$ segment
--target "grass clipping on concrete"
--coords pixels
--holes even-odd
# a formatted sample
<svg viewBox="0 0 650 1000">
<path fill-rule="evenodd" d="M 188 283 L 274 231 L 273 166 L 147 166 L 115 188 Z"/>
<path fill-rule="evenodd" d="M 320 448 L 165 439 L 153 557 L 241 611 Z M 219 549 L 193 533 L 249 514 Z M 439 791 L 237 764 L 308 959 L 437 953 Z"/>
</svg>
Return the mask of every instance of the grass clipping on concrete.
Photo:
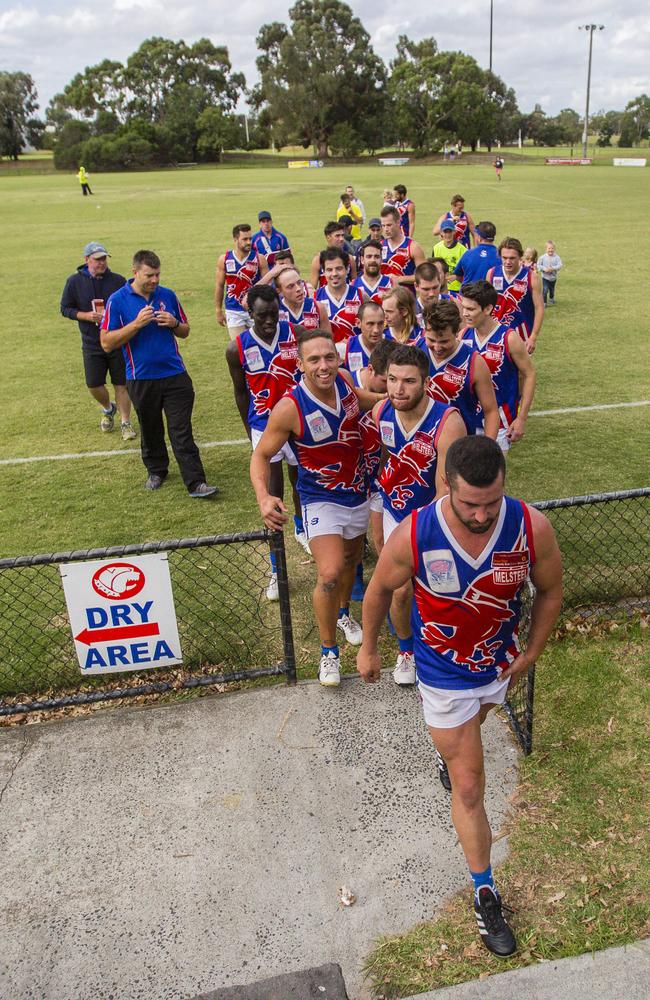
<svg viewBox="0 0 650 1000">
<path fill-rule="evenodd" d="M 506 903 L 517 911 L 510 919 L 518 939 L 519 953 L 508 961 L 494 957 L 479 943 L 470 887 L 451 900 L 436 921 L 418 926 L 404 936 L 379 941 L 365 966 L 376 997 L 388 1000 L 487 976 L 543 960 L 556 959 L 631 942 L 650 933 L 648 830 L 650 826 L 648 786 L 648 676 L 650 665 L 648 619 L 634 625 L 580 626 L 549 646 L 537 669 L 533 755 L 521 761 L 519 786 L 512 803 L 508 860 L 496 870 L 496 880 Z"/>
</svg>

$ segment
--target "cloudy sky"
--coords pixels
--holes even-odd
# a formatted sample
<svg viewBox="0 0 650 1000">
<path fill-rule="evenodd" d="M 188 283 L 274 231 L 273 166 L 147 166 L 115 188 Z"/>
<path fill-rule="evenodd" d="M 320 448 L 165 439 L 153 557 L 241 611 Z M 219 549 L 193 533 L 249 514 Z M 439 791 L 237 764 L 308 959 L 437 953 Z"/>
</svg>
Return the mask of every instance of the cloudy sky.
<svg viewBox="0 0 650 1000">
<path fill-rule="evenodd" d="M 255 82 L 256 35 L 261 23 L 286 20 L 290 4 L 281 0 L 166 0 L 104 0 L 94 3 L 81 0 L 0 0 L 0 69 L 28 71 L 35 80 L 42 110 L 77 72 L 106 58 L 125 61 L 144 39 L 155 35 L 192 42 L 203 36 L 228 47 L 233 67 L 245 73 L 248 85 Z M 650 90 L 650 9 L 642 0 L 629 0 L 624 4 L 601 0 L 494 0 L 493 69 L 515 90 L 521 110 L 527 113 L 538 101 L 550 115 L 567 106 L 583 112 L 586 86 L 588 33 L 578 30 L 579 24 L 604 23 L 605 30 L 594 35 L 591 109 L 621 109 L 631 98 Z M 416 40 L 433 34 L 441 49 L 463 50 L 487 68 L 489 56 L 489 0 L 459 0 L 446 6 L 426 0 L 355 0 L 350 4 L 371 36 L 374 49 L 387 62 L 394 57 L 396 40 L 401 32 Z"/>
</svg>

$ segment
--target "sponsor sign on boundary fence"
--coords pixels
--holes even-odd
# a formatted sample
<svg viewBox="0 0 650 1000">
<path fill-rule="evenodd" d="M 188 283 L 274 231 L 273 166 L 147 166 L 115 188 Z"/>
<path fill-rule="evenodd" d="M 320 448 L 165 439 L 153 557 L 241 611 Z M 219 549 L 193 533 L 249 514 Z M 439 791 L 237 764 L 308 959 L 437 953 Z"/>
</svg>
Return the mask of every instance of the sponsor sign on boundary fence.
<svg viewBox="0 0 650 1000">
<path fill-rule="evenodd" d="M 292 169 L 321 168 L 324 167 L 324 162 L 321 160 L 302 160 L 298 161 L 288 161 L 287 166 Z"/>
<path fill-rule="evenodd" d="M 579 165 L 592 165 L 592 158 L 548 157 L 550 158 L 545 158 L 545 165 Z"/>
<path fill-rule="evenodd" d="M 647 161 L 645 158 L 613 158 L 613 165 L 616 167 L 646 167 Z"/>
<path fill-rule="evenodd" d="M 380 165 L 385 166 L 401 166 L 406 165 L 409 161 L 410 157 L 392 157 L 390 158 L 379 158 L 378 161 Z"/>
</svg>

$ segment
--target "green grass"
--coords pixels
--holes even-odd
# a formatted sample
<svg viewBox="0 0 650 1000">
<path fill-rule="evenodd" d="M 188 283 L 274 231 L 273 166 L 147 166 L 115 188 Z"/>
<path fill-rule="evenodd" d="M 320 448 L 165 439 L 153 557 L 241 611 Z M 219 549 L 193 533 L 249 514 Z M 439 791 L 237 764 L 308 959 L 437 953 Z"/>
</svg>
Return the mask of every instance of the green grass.
<svg viewBox="0 0 650 1000">
<path fill-rule="evenodd" d="M 518 955 L 506 961 L 491 956 L 478 941 L 469 890 L 453 898 L 436 921 L 418 926 L 403 936 L 378 942 L 366 965 L 377 996 L 390 1000 L 506 971 L 543 959 L 552 960 L 634 941 L 650 932 L 650 907 L 646 890 L 650 871 L 645 839 L 650 820 L 647 757 L 650 658 L 647 641 L 639 628 L 629 627 L 608 635 L 593 635 L 551 645 L 539 664 L 536 686 L 536 750 L 520 764 L 520 781 L 509 825 L 509 857 L 495 875 L 506 902 L 517 910 L 513 922 L 520 948 Z"/>
</svg>

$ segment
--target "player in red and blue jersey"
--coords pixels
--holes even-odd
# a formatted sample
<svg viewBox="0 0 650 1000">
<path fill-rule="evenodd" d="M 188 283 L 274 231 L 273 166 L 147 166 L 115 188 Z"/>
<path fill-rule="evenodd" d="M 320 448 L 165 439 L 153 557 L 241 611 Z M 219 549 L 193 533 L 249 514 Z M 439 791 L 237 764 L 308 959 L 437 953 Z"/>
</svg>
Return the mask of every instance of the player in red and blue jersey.
<svg viewBox="0 0 650 1000">
<path fill-rule="evenodd" d="M 319 329 L 331 330 L 325 306 L 306 293 L 306 284 L 295 267 L 288 266 L 279 271 L 275 279 L 275 284 L 280 296 L 280 319 L 302 327 L 306 329 Z"/>
<path fill-rule="evenodd" d="M 404 235 L 400 225 L 400 216 L 398 211 L 394 206 L 385 205 L 380 212 L 383 238 L 382 243 L 382 261 L 381 270 L 382 274 L 388 276 L 394 286 L 398 285 L 413 286 L 416 267 L 425 260 L 424 252 L 419 244 L 410 237 Z"/>
<path fill-rule="evenodd" d="M 405 236 L 414 238 L 415 234 L 415 205 L 413 201 L 407 197 L 407 188 L 403 185 L 399 184 L 394 186 L 393 193 L 395 207 L 399 213 L 401 229 Z"/>
<path fill-rule="evenodd" d="M 430 502 L 441 490 L 445 451 L 455 438 L 466 435 L 465 427 L 459 413 L 455 408 L 436 402 L 426 394 L 429 366 L 426 355 L 418 348 L 399 345 L 389 358 L 387 380 L 388 400 L 375 406 L 373 414 L 387 459 L 379 478 L 379 484 L 383 505 L 383 538 L 385 543 L 398 524 L 414 510 Z M 415 684 L 415 668 L 413 658 L 413 638 L 409 620 L 412 591 L 406 583 L 395 593 L 391 606 L 391 619 L 398 638 L 399 652 L 393 676 L 397 685 Z"/>
<path fill-rule="evenodd" d="M 360 251 L 361 273 L 353 284 L 362 294 L 364 298 L 368 298 L 381 305 L 383 298 L 392 288 L 392 283 L 389 276 L 381 273 L 382 259 L 382 242 L 377 240 L 369 240 Z"/>
<path fill-rule="evenodd" d="M 512 237 L 506 237 L 499 246 L 500 261 L 487 272 L 486 279 L 491 283 L 498 293 L 497 305 L 493 316 L 503 324 L 516 331 L 526 345 L 529 355 L 534 352 L 537 340 L 544 318 L 544 306 L 540 275 L 522 264 L 523 248 L 519 240 Z"/>
<path fill-rule="evenodd" d="M 475 348 L 457 339 L 461 316 L 454 302 L 441 302 L 425 309 L 423 316 L 426 346 L 430 364 L 430 376 L 426 392 L 435 400 L 457 408 L 463 419 L 468 434 L 475 434 L 479 409 L 482 414 L 482 428 L 484 434 L 496 440 L 500 421 L 496 398 L 489 370 L 484 360 Z"/>
<path fill-rule="evenodd" d="M 273 530 L 282 530 L 288 517 L 283 502 L 269 492 L 270 461 L 288 443 L 298 462 L 298 488 L 306 531 L 317 570 L 317 580 L 313 601 L 321 639 L 320 682 L 326 687 L 340 684 L 340 666 L 337 631 L 341 630 L 352 645 L 361 643 L 361 629 L 349 613 L 350 594 L 368 523 L 368 496 L 365 461 L 360 425 L 360 405 L 368 410 L 380 396 L 354 387 L 350 375 L 339 368 L 339 358 L 332 336 L 320 330 L 301 332 L 298 340 L 301 381 L 290 395 L 277 404 L 251 460 L 251 478 L 265 524 Z"/>
<path fill-rule="evenodd" d="M 274 406 L 296 387 L 298 351 L 294 328 L 291 323 L 279 319 L 280 305 L 277 292 L 269 286 L 257 285 L 250 291 L 248 299 L 251 327 L 229 344 L 226 350 L 226 359 L 234 389 L 235 401 L 244 427 L 254 450 L 258 444 Z M 309 548 L 302 521 L 301 507 L 296 491 L 297 473 L 295 456 L 286 445 L 271 459 L 269 489 L 271 495 L 282 498 L 284 494 L 283 460 L 287 465 L 290 480 L 294 493 L 294 534 L 297 541 L 309 552 Z M 267 598 L 274 601 L 279 598 L 275 561 L 271 555 L 271 578 L 267 591 Z"/>
<path fill-rule="evenodd" d="M 264 258 L 269 269 L 274 266 L 277 252 L 291 249 L 286 235 L 275 229 L 273 225 L 271 214 L 267 211 L 262 211 L 257 215 L 260 228 L 252 237 L 252 248 L 256 250 L 260 258 Z"/>
<path fill-rule="evenodd" d="M 424 348 L 424 331 L 417 321 L 415 309 L 415 297 L 405 288 L 397 286 L 384 298 L 382 306 L 385 315 L 386 323 L 385 337 L 398 343 Z"/>
<path fill-rule="evenodd" d="M 205 498 L 218 494 L 218 488 L 206 484 L 203 465 L 192 432 L 191 418 L 194 401 L 194 389 L 177 345 L 177 338 L 186 339 L 190 332 L 189 322 L 174 291 L 160 285 L 161 261 L 152 250 L 140 250 L 133 257 L 133 278 L 107 299 L 100 331 L 100 346 L 107 352 L 121 347 L 125 358 L 127 389 L 140 423 L 142 460 L 149 474 L 144 487 L 152 491 L 161 488 L 168 474 L 169 457 L 165 441 L 164 415 L 174 454 L 190 497 Z"/>
<path fill-rule="evenodd" d="M 559 613 L 562 599 L 561 558 L 552 527 L 542 513 L 505 495 L 505 461 L 499 448 L 489 438 L 472 436 L 454 442 L 447 452 L 444 476 L 444 495 L 403 521 L 385 545 L 365 595 L 363 610 L 363 640 L 356 665 L 365 682 L 379 682 L 381 662 L 376 643 L 394 592 L 413 579 L 412 625 L 419 692 L 429 733 L 447 765 L 452 790 L 452 817 L 474 886 L 474 910 L 482 942 L 494 954 L 504 957 L 516 952 L 516 940 L 503 915 L 501 901 L 491 870 L 492 835 L 484 807 L 485 769 L 480 727 L 491 709 L 504 701 L 508 686 L 524 677 L 542 652 Z M 529 578 L 535 587 L 526 649 L 521 652 L 518 636 L 522 592 Z"/>
<path fill-rule="evenodd" d="M 330 221 L 325 226 L 323 231 L 327 248 L 314 255 L 311 265 L 310 276 L 310 283 L 315 290 L 327 284 L 324 272 L 324 257 L 326 250 L 337 249 L 345 253 L 346 276 L 349 284 L 353 283 L 357 276 L 356 261 L 346 250 L 345 237 L 345 228 L 341 221 Z"/>
<path fill-rule="evenodd" d="M 249 320 L 246 305 L 246 296 L 255 283 L 268 272 L 266 261 L 252 247 L 251 227 L 246 224 L 239 224 L 232 228 L 234 247 L 218 258 L 216 271 L 215 298 L 216 317 L 219 324 L 227 327 L 230 338 L 234 339 L 237 335 L 247 328 Z"/>
<path fill-rule="evenodd" d="M 460 243 L 468 249 L 472 247 L 472 238 L 475 232 L 475 225 L 471 216 L 464 210 L 465 200 L 463 196 L 456 194 L 451 198 L 451 210 L 444 213 L 440 217 L 433 228 L 433 236 L 441 235 L 441 226 L 444 221 L 451 220 L 454 224 L 456 241 Z"/>
<path fill-rule="evenodd" d="M 497 292 L 487 280 L 479 281 L 462 286 L 462 316 L 467 326 L 462 333 L 463 342 L 477 350 L 487 364 L 493 382 L 500 419 L 497 442 L 504 451 L 524 436 L 527 417 L 533 402 L 537 374 L 523 342 L 516 331 L 507 327 L 494 318 L 494 312 L 497 302 Z M 484 433 L 482 414 L 478 412 L 477 433 Z"/>
<path fill-rule="evenodd" d="M 323 253 L 323 265 L 326 284 L 317 290 L 316 301 L 323 304 L 330 324 L 332 335 L 341 359 L 345 359 L 347 341 L 358 332 L 357 317 L 359 309 L 364 299 L 360 291 L 346 281 L 346 266 L 345 253 L 339 249 L 331 248 Z"/>
<path fill-rule="evenodd" d="M 344 365 L 352 374 L 367 367 L 371 353 L 382 340 L 384 335 L 385 319 L 382 307 L 373 301 L 366 299 L 359 308 L 357 316 L 357 324 L 360 332 L 349 339 L 346 343 L 346 352 Z"/>
</svg>

